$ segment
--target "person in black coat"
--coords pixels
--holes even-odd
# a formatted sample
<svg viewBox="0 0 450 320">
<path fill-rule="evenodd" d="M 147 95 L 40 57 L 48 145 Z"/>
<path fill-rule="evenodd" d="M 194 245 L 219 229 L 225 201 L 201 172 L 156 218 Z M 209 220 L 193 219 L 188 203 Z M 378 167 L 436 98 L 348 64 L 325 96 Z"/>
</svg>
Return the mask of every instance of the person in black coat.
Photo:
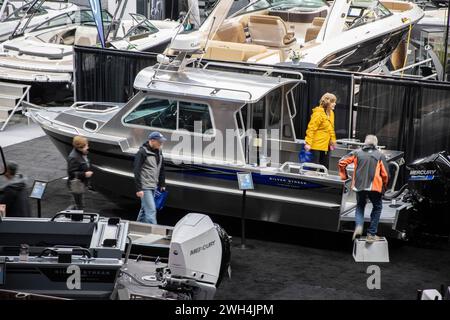
<svg viewBox="0 0 450 320">
<path fill-rule="evenodd" d="M 18 165 L 12 162 L 9 162 L 6 167 L 6 172 L 5 176 L 7 180 L 7 182 L 3 187 L 2 193 L 0 193 L 0 205 L 5 205 L 5 215 L 9 217 L 31 217 L 31 212 L 28 200 L 27 189 L 27 180 L 25 176 L 21 174 L 17 173 Z"/>
<path fill-rule="evenodd" d="M 79 136 L 75 136 L 73 139 L 73 149 L 68 157 L 68 186 L 74 198 L 75 204 L 75 208 L 78 210 L 84 210 L 84 194 L 89 184 L 89 181 L 93 174 L 89 160 L 87 156 L 89 148 L 88 141 L 85 137 Z"/>
</svg>

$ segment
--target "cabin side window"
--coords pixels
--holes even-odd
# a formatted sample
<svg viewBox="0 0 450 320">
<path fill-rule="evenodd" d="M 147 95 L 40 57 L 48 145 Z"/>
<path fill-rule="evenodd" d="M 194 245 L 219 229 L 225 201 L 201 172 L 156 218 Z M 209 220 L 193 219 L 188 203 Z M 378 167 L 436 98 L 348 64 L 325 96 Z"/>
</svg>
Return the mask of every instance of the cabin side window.
<svg viewBox="0 0 450 320">
<path fill-rule="evenodd" d="M 161 98 L 147 97 L 130 113 L 124 119 L 124 123 L 129 124 L 173 130 L 183 129 L 191 132 L 195 132 L 205 134 L 212 134 L 213 126 L 209 106 L 205 104 L 191 102 L 170 100 Z"/>
<path fill-rule="evenodd" d="M 130 113 L 123 119 L 125 123 L 130 124 L 176 130 L 177 126 L 177 102 L 173 100 L 162 99 L 150 97 L 147 97 Z"/>
<path fill-rule="evenodd" d="M 208 105 L 190 102 L 185 102 L 179 101 L 179 129 L 184 129 L 191 132 L 197 132 L 201 130 L 201 133 L 205 133 L 208 134 L 213 128 L 210 114 Z"/>
</svg>

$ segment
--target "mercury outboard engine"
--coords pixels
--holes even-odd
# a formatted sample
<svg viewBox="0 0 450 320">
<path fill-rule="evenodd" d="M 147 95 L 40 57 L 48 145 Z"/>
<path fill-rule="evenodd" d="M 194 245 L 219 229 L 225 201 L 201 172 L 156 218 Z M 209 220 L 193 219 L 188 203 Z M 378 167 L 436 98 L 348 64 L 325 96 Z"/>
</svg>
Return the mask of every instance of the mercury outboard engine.
<svg viewBox="0 0 450 320">
<path fill-rule="evenodd" d="M 410 170 L 408 182 L 409 196 L 416 213 L 416 218 L 428 232 L 440 235 L 448 236 L 450 233 L 450 155 L 445 151 L 440 152 L 415 161 L 406 167 Z"/>
<path fill-rule="evenodd" d="M 173 231 L 169 254 L 168 271 L 164 276 L 163 285 L 159 287 L 167 291 L 165 298 L 195 300 L 200 299 L 204 300 L 213 298 L 217 287 L 226 273 L 230 271 L 230 238 L 224 230 L 218 225 L 213 223 L 209 216 L 196 213 L 190 213 L 180 220 L 176 225 Z"/>
</svg>

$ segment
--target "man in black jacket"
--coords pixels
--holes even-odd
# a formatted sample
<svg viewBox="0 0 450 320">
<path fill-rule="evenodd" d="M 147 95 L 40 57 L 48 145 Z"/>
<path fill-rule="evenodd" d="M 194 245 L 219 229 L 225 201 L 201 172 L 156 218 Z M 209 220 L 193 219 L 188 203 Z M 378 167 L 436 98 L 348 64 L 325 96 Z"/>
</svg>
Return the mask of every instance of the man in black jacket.
<svg viewBox="0 0 450 320">
<path fill-rule="evenodd" d="M 141 146 L 135 157 L 134 164 L 134 173 L 136 189 L 136 196 L 141 199 L 141 208 L 138 216 L 137 221 L 154 224 L 157 224 L 156 213 L 156 208 L 154 198 L 154 194 L 157 187 L 163 192 L 165 188 L 165 178 L 164 165 L 161 147 L 166 138 L 160 132 L 152 132 L 147 139 L 150 139 Z"/>
<path fill-rule="evenodd" d="M 5 205 L 5 210 L 6 216 L 13 217 L 27 217 L 31 216 L 31 212 L 30 207 L 28 201 L 28 197 L 26 187 L 28 186 L 26 185 L 27 179 L 21 174 L 17 174 L 18 166 L 16 163 L 11 162 L 6 165 L 6 172 L 5 176 L 8 182 L 3 186 L 3 191 L 0 195 L 0 204 Z"/>
</svg>

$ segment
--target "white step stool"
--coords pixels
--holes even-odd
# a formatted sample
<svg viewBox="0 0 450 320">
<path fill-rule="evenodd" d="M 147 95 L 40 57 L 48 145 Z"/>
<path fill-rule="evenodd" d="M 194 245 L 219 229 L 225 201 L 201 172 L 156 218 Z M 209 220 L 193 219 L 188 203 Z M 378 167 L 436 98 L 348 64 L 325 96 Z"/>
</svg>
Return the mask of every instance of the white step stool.
<svg viewBox="0 0 450 320">
<path fill-rule="evenodd" d="M 366 237 L 362 237 L 355 240 L 353 250 L 353 257 L 356 262 L 389 262 L 389 258 L 388 243 L 385 237 L 381 237 L 379 241 L 375 241 L 371 243 L 366 242 Z"/>
</svg>

